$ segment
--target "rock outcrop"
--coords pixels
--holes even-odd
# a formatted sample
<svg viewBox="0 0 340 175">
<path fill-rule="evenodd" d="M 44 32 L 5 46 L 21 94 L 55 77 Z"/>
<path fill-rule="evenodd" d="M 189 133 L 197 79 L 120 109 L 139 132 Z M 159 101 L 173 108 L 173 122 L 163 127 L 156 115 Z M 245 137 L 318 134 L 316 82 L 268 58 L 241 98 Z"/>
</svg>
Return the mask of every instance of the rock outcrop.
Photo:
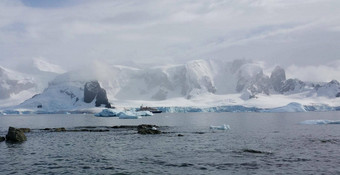
<svg viewBox="0 0 340 175">
<path fill-rule="evenodd" d="M 106 105 L 104 106 L 111 109 L 111 105 L 108 101 L 107 95 L 105 89 L 101 88 L 101 87 L 98 81 L 89 81 L 91 82 L 87 82 L 84 87 L 84 102 L 89 103 L 90 103 L 94 100 L 96 100 L 95 102 L 95 106 L 98 107 L 102 105 Z"/>
<path fill-rule="evenodd" d="M 278 66 L 272 71 L 270 78 L 270 81 L 271 85 L 276 92 L 282 93 L 282 89 L 284 84 L 286 80 L 285 70 L 282 68 Z"/>
<path fill-rule="evenodd" d="M 161 133 L 160 129 L 159 131 L 156 125 L 149 125 L 141 124 L 143 125 L 138 125 L 137 128 L 138 134 L 146 135 L 147 134 L 161 134 Z"/>
<path fill-rule="evenodd" d="M 15 142 L 22 142 L 27 140 L 27 139 L 23 131 L 19 129 L 17 129 L 13 127 L 9 127 L 8 133 L 7 133 L 6 137 L 6 141 Z"/>
<path fill-rule="evenodd" d="M 0 142 L 1 142 L 5 141 L 5 137 L 1 137 L 0 135 Z"/>
</svg>

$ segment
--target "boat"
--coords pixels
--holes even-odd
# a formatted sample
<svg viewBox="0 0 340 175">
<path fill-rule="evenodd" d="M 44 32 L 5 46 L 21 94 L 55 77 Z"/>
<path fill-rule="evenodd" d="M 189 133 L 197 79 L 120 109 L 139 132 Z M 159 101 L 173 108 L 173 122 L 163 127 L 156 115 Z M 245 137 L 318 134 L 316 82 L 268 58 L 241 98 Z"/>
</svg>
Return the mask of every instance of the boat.
<svg viewBox="0 0 340 175">
<path fill-rule="evenodd" d="M 157 109 L 158 108 L 146 107 L 148 106 L 143 107 L 143 105 L 139 107 L 141 108 L 137 109 L 137 111 L 149 111 L 153 113 L 161 113 L 163 112 Z"/>
</svg>

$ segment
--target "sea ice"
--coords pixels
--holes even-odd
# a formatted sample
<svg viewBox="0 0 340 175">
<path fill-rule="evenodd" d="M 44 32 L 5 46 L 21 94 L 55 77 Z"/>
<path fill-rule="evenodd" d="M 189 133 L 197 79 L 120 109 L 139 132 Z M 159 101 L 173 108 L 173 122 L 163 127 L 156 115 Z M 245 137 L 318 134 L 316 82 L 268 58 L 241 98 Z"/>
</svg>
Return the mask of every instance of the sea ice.
<svg viewBox="0 0 340 175">
<path fill-rule="evenodd" d="M 212 130 L 229 130 L 230 128 L 230 126 L 225 124 L 221 126 L 215 126 L 211 125 L 210 128 Z"/>
<path fill-rule="evenodd" d="M 299 123 L 302 124 L 311 125 L 315 125 L 330 124 L 340 124 L 340 120 L 307 120 Z"/>
</svg>

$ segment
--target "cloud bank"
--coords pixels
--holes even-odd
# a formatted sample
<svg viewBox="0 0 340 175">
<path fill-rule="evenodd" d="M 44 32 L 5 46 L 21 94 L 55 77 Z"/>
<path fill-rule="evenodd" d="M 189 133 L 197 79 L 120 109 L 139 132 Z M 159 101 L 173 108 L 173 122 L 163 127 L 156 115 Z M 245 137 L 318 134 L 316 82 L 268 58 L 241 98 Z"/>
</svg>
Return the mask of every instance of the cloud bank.
<svg viewBox="0 0 340 175">
<path fill-rule="evenodd" d="M 91 63 L 95 60 L 116 64 L 132 64 L 136 65 L 151 64 L 182 63 L 189 60 L 207 58 L 231 60 L 241 58 L 260 60 L 285 67 L 293 65 L 300 67 L 307 66 L 306 70 L 316 68 L 320 71 L 324 70 L 320 65 L 340 60 L 340 1 L 336 0 L 243 0 L 211 0 L 207 1 L 177 0 L 142 0 L 68 0 L 52 0 L 47 2 L 42 0 L 5 0 L 0 2 L 0 64 L 13 64 L 37 57 L 41 57 L 53 63 L 59 64 L 68 69 L 75 68 L 83 64 Z M 290 67 L 291 72 L 295 71 L 295 67 Z M 338 67 L 333 70 L 338 71 Z"/>
</svg>

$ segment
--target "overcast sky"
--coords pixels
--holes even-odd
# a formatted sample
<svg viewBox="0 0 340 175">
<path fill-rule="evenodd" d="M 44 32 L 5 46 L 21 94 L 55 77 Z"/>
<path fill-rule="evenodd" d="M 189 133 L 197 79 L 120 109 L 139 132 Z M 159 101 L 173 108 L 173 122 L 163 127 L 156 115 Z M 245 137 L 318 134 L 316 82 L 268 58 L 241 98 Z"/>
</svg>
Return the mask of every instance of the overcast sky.
<svg viewBox="0 0 340 175">
<path fill-rule="evenodd" d="M 340 0 L 175 0 L 21 0 L 0 0 L 0 63 L 4 65 L 23 62 L 30 59 L 39 57 L 69 68 L 95 60 L 99 60 L 115 64 L 138 64 L 143 63 L 168 64 L 183 63 L 189 60 L 210 58 L 231 60 L 241 58 L 260 60 L 273 64 L 278 64 L 284 67 L 292 66 L 317 66 L 324 64 L 332 65 L 332 63 L 340 61 Z"/>
</svg>

